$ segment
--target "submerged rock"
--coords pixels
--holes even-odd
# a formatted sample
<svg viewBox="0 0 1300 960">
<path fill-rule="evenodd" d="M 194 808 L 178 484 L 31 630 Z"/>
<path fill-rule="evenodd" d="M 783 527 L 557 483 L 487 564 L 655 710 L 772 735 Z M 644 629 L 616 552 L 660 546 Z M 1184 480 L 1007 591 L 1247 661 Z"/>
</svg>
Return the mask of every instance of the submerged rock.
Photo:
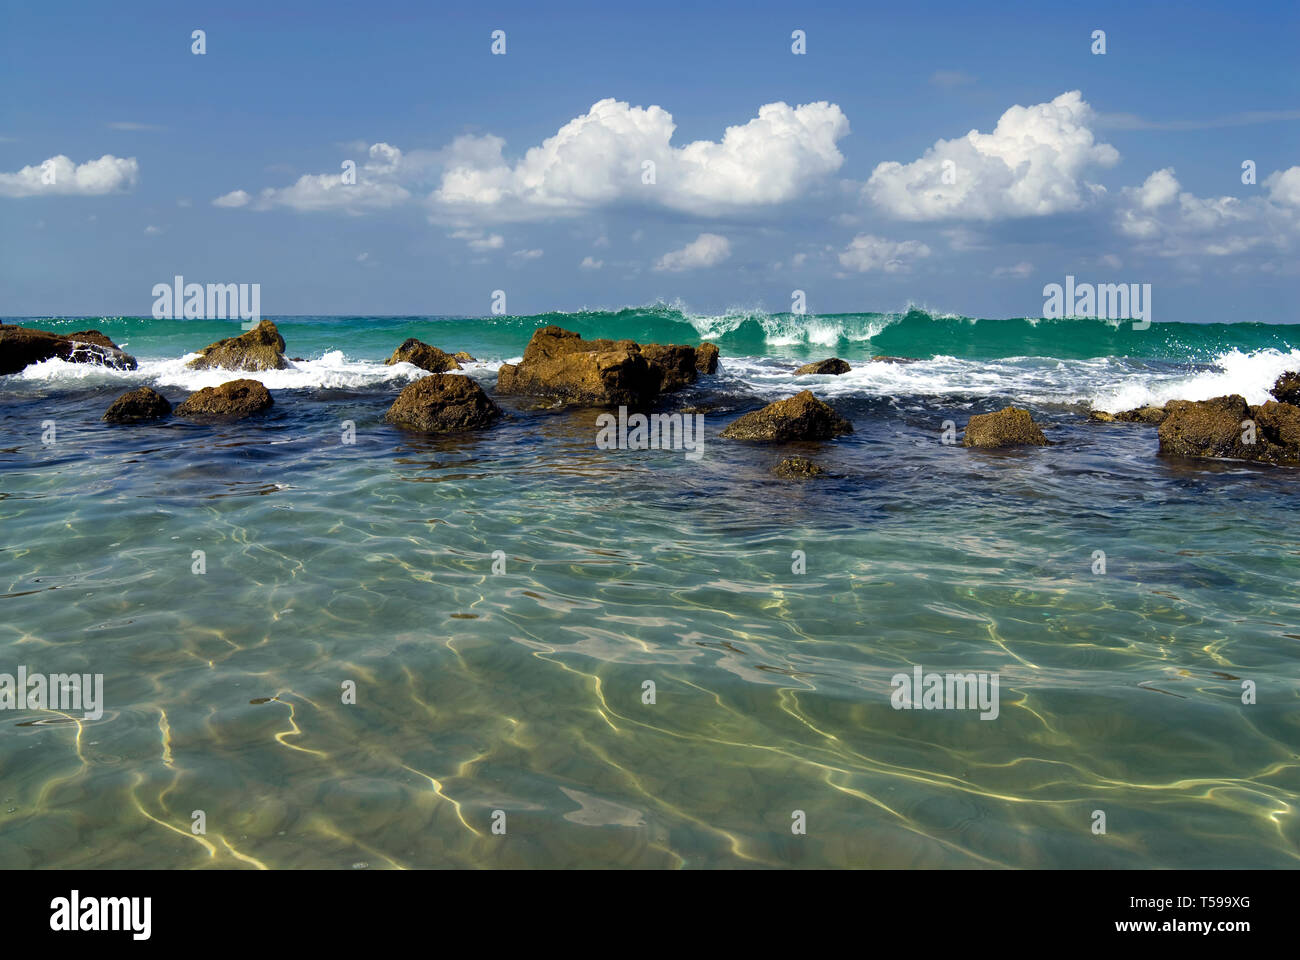
<svg viewBox="0 0 1300 960">
<path fill-rule="evenodd" d="M 1089 419 L 1096 422 L 1105 422 L 1144 423 L 1157 425 L 1163 421 L 1167 415 L 1165 408 L 1156 406 L 1146 406 L 1112 414 L 1104 411 L 1094 410 L 1089 413 Z"/>
<path fill-rule="evenodd" d="M 175 414 L 182 417 L 199 418 L 241 419 L 264 411 L 273 405 L 272 397 L 261 382 L 249 379 L 241 379 L 227 382 L 215 387 L 206 387 L 190 395 L 175 409 Z"/>
<path fill-rule="evenodd" d="M 880 362 L 896 364 L 907 364 L 920 362 L 920 358 L 900 357 L 884 355 L 880 355 L 870 358 L 870 362 Z"/>
<path fill-rule="evenodd" d="M 724 438 L 755 442 L 783 442 L 799 440 L 827 440 L 836 436 L 853 432 L 852 424 L 842 418 L 828 405 L 805 390 L 789 398 L 772 403 L 759 410 L 743 415 L 727 427 L 720 435 Z"/>
<path fill-rule="evenodd" d="M 1300 372 L 1284 372 L 1276 381 L 1270 392 L 1277 401 L 1294 405 L 1300 405 Z"/>
<path fill-rule="evenodd" d="M 825 472 L 823 468 L 811 460 L 803 457 L 785 457 L 773 468 L 773 472 L 776 476 L 787 479 L 801 479 L 820 475 Z"/>
<path fill-rule="evenodd" d="M 110 406 L 101 419 L 111 423 L 128 423 L 141 422 L 165 418 L 172 413 L 172 405 L 161 394 L 149 387 L 141 387 L 120 395 Z"/>
<path fill-rule="evenodd" d="M 1168 417 L 1159 428 L 1159 452 L 1164 455 L 1216 459 L 1233 459 L 1282 464 L 1300 464 L 1300 407 L 1273 401 L 1251 408 L 1241 395 L 1229 395 L 1204 401 L 1172 401 L 1167 405 Z"/>
<path fill-rule="evenodd" d="M 385 419 L 389 422 L 405 428 L 428 433 L 460 432 L 489 426 L 501 416 L 501 410 L 472 378 L 463 375 L 435 374 L 421 379 L 403 389 L 386 414 Z"/>
<path fill-rule="evenodd" d="M 402 362 L 407 362 L 432 373 L 439 373 L 461 369 L 458 358 L 415 338 L 409 338 L 400 345 L 386 361 L 386 365 L 392 365 Z"/>
<path fill-rule="evenodd" d="M 967 447 L 990 448 L 999 448 L 1024 445 L 1045 446 L 1050 444 L 1038 424 L 1034 422 L 1028 410 L 1009 406 L 992 413 L 972 416 L 968 422 L 962 444 Z"/>
<path fill-rule="evenodd" d="M 714 343 L 704 341 L 696 349 L 696 365 L 698 372 L 710 375 L 716 373 L 720 351 Z"/>
<path fill-rule="evenodd" d="M 838 358 L 831 358 L 806 364 L 800 367 L 795 371 L 795 375 L 840 375 L 848 372 L 852 369 L 847 362 Z"/>
<path fill-rule="evenodd" d="M 200 351 L 200 356 L 189 362 L 188 367 L 195 369 L 219 369 L 257 371 L 287 369 L 288 363 L 284 356 L 285 343 L 274 323 L 263 318 L 257 327 L 238 336 L 217 341 Z"/>
<path fill-rule="evenodd" d="M 696 348 L 686 345 L 671 345 L 647 344 L 640 347 L 641 354 L 660 374 L 660 392 L 669 392 L 679 389 L 695 381 L 698 375 Z"/>
<path fill-rule="evenodd" d="M 519 364 L 503 364 L 498 373 L 497 392 L 504 395 L 546 396 L 573 402 L 606 405 L 645 406 L 658 396 L 663 373 L 642 355 L 638 344 L 631 340 L 584 340 L 577 333 L 552 325 L 535 331 Z"/>
<path fill-rule="evenodd" d="M 0 323 L 0 376 L 19 372 L 29 365 L 56 358 L 69 362 L 98 365 L 121 370 L 133 370 L 137 368 L 137 360 L 117 347 L 110 338 L 95 329 L 66 335 L 30 328 Z"/>
</svg>

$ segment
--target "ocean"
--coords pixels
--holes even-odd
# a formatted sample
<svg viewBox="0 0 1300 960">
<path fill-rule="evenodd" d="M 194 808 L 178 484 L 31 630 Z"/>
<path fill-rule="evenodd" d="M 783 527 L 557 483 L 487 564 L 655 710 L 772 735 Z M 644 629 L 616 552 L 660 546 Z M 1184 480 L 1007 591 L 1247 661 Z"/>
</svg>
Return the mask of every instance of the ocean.
<svg viewBox="0 0 1300 960">
<path fill-rule="evenodd" d="M 0 709 L 0 867 L 282 868 L 563 867 L 789 867 L 1280 868 L 1300 863 L 1300 469 L 1158 457 L 1154 426 L 1088 422 L 1087 413 L 1234 393 L 1261 404 L 1279 373 L 1300 368 L 1300 324 L 1164 322 L 1143 330 L 1096 320 L 974 319 L 919 310 L 816 316 L 738 310 L 711 317 L 664 305 L 519 317 L 274 317 L 293 366 L 256 375 L 186 369 L 186 355 L 239 331 L 238 323 L 118 317 L 4 319 L 58 332 L 98 328 L 141 362 L 134 372 L 49 361 L 0 379 L 0 671 L 103 675 L 103 712 Z M 592 337 L 720 345 L 720 371 L 663 400 L 660 410 L 704 413 L 704 453 L 597 448 L 599 410 L 497 398 L 507 416 L 489 430 L 450 438 L 410 434 L 382 420 L 395 395 L 424 371 L 382 363 L 408 336 L 478 358 L 464 369 L 490 392 L 500 363 L 519 359 L 533 330 L 549 323 Z M 276 401 L 267 415 L 237 423 L 110 426 L 99 417 L 120 392 L 148 384 L 172 400 L 243 375 L 262 380 Z M 855 426 L 836 441 L 763 447 L 718 438 L 735 417 L 807 388 Z M 916 670 L 997 677 L 997 716 L 968 709 L 897 709 L 896 678 Z M 946 427 L 1012 403 L 1030 409 L 1052 446 L 984 452 L 942 442 Z M 792 453 L 814 459 L 827 473 L 799 482 L 773 476 L 773 465 Z M 840 376 L 795 376 L 795 364 L 835 355 L 854 368 Z"/>
</svg>

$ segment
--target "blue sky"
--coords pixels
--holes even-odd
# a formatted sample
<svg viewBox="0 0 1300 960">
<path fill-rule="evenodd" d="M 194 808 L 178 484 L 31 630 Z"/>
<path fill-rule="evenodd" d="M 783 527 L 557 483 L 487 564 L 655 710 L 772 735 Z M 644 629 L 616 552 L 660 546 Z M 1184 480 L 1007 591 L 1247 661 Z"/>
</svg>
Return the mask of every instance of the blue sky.
<svg viewBox="0 0 1300 960">
<path fill-rule="evenodd" d="M 1299 321 L 1300 264 L 1300 4 L 999 3 L 992 11 L 967 3 L 858 4 L 532 3 L 463 6 L 427 3 L 70 3 L 47 9 L 4 0 L 0 27 L 0 315 L 149 314 L 152 287 L 181 273 L 190 282 L 260 282 L 264 314 L 487 314 L 493 290 L 505 289 L 511 314 L 670 301 L 710 314 L 732 307 L 789 310 L 792 290 L 805 290 L 810 312 L 898 309 L 908 303 L 975 316 L 1038 315 L 1044 285 L 1071 275 L 1096 282 L 1153 284 L 1153 319 Z M 327 183 L 350 158 L 357 166 L 357 184 Z M 40 182 L 41 165 L 60 156 L 54 186 Z M 505 30 L 506 55 L 491 54 L 491 32 Z M 206 54 L 191 53 L 193 29 L 206 31 Z M 791 53 L 793 30 L 806 31 L 806 55 Z M 1255 161 L 1257 183 L 1242 184 L 1242 161 Z M 1106 31 L 1106 55 L 1090 52 L 1096 29 Z M 656 182 L 642 183 L 644 159 L 655 161 Z"/>
</svg>

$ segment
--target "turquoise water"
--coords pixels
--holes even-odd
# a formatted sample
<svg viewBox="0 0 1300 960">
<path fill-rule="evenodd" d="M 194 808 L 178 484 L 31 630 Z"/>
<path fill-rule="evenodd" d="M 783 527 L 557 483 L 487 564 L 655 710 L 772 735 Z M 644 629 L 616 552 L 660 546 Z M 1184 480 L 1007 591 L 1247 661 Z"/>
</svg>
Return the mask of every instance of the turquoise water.
<svg viewBox="0 0 1300 960">
<path fill-rule="evenodd" d="M 1151 427 L 1087 423 L 1087 409 L 1235 391 L 1259 403 L 1279 371 L 1300 367 L 1298 326 L 1156 324 L 1142 333 L 1090 321 L 1039 322 L 887 315 L 698 317 L 662 308 L 524 318 L 276 318 L 295 367 L 263 376 L 276 401 L 269 416 L 223 427 L 182 422 L 112 429 L 97 418 L 123 389 L 148 382 L 173 400 L 230 375 L 184 371 L 182 356 L 231 331 L 232 323 L 100 318 L 28 321 L 50 329 L 101 328 L 142 361 L 132 374 L 48 363 L 0 381 L 0 670 L 103 673 L 106 712 L 98 721 L 61 722 L 67 711 L 0 711 L 0 867 L 1021 867 L 1294 867 L 1300 857 L 1300 542 L 1296 470 L 1160 459 Z M 539 410 L 505 397 L 501 425 L 477 435 L 430 440 L 385 425 L 385 408 L 418 371 L 381 362 L 408 335 L 479 358 L 466 371 L 491 389 L 497 364 L 519 356 L 533 328 L 551 322 L 591 335 L 722 345 L 723 370 L 664 404 L 706 408 L 706 454 L 596 449 L 596 409 Z M 736 415 L 807 386 L 834 405 L 856 432 L 832 443 L 765 449 L 717 439 Z M 891 678 L 919 663 L 926 671 L 999 674 L 1000 712 L 893 710 Z M 942 426 L 1014 401 L 1031 408 L 1055 446 L 992 454 L 941 444 Z M 829 474 L 802 484 L 774 479 L 769 468 L 791 452 L 813 457 Z M 855 364 L 842 378 L 794 377 L 790 361 L 836 354 Z M 911 365 L 866 363 L 875 353 L 921 358 Z M 807 835 L 791 833 L 792 812 L 805 813 Z M 1242 704 L 1243 681 L 1255 683 L 1258 703 Z M 356 683 L 356 704 L 341 703 L 343 682 Z M 206 834 L 191 832 L 193 811 L 205 812 Z"/>
</svg>

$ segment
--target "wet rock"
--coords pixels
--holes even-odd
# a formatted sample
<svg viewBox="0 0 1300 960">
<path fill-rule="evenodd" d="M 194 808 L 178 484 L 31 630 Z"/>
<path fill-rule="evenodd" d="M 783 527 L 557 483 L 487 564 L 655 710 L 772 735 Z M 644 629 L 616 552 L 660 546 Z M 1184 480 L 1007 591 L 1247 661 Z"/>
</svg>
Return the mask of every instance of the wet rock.
<svg viewBox="0 0 1300 960">
<path fill-rule="evenodd" d="M 920 362 L 919 358 L 899 357 L 884 355 L 870 357 L 871 362 L 880 362 L 898 364 L 907 364 Z"/>
<path fill-rule="evenodd" d="M 990 448 L 1000 448 L 1025 445 L 1046 446 L 1049 442 L 1038 425 L 1033 420 L 1028 410 L 1009 406 L 992 413 L 972 416 L 968 422 L 962 444 L 967 447 Z"/>
<path fill-rule="evenodd" d="M 93 364 L 121 370 L 135 370 L 137 365 L 136 359 L 122 351 L 106 335 L 94 330 L 65 335 L 19 326 L 0 324 L 0 376 L 19 372 L 29 365 L 56 358 L 69 362 Z"/>
<path fill-rule="evenodd" d="M 458 432 L 488 427 L 501 416 L 501 410 L 472 378 L 463 375 L 435 374 L 421 379 L 403 389 L 384 417 L 388 422 L 409 429 L 427 433 Z"/>
<path fill-rule="evenodd" d="M 658 396 L 663 373 L 648 362 L 634 341 L 584 340 L 577 333 L 552 325 L 535 331 L 519 364 L 503 364 L 499 370 L 496 390 L 499 394 L 552 397 L 570 402 L 604 405 L 645 406 Z"/>
<path fill-rule="evenodd" d="M 827 440 L 836 436 L 853 432 L 852 424 L 843 419 L 828 405 L 805 390 L 789 398 L 772 403 L 759 410 L 743 415 L 727 427 L 721 434 L 722 438 L 756 442 L 783 442 L 799 440 Z"/>
<path fill-rule="evenodd" d="M 261 382 L 249 379 L 240 379 L 227 382 L 215 387 L 206 387 L 190 395 L 175 410 L 175 415 L 189 418 L 240 419 L 265 411 L 273 405 L 272 397 Z"/>
<path fill-rule="evenodd" d="M 1157 425 L 1163 421 L 1167 415 L 1165 408 L 1157 406 L 1146 406 L 1112 414 L 1102 411 L 1090 411 L 1089 419 L 1098 422 L 1105 422 L 1142 423 Z"/>
<path fill-rule="evenodd" d="M 284 356 L 285 343 L 273 322 L 263 319 L 257 327 L 238 336 L 218 341 L 203 349 L 198 357 L 187 365 L 194 369 L 221 369 L 255 371 L 287 369 L 288 363 Z"/>
<path fill-rule="evenodd" d="M 1276 381 L 1270 392 L 1277 401 L 1294 405 L 1300 405 L 1300 372 L 1284 372 Z"/>
<path fill-rule="evenodd" d="M 1159 450 L 1161 454 L 1196 458 L 1233 459 L 1284 464 L 1300 464 L 1300 409 L 1292 405 L 1271 401 L 1261 406 L 1250 407 L 1241 395 L 1229 395 L 1202 401 L 1170 401 L 1167 405 L 1168 416 L 1159 429 Z"/>
<path fill-rule="evenodd" d="M 716 373 L 720 351 L 716 344 L 706 341 L 696 348 L 696 365 L 698 373 L 711 374 Z"/>
<path fill-rule="evenodd" d="M 773 468 L 773 472 L 776 476 L 787 479 L 802 479 L 820 475 L 825 472 L 823 468 L 811 460 L 803 457 L 785 457 Z"/>
<path fill-rule="evenodd" d="M 650 365 L 660 373 L 660 392 L 669 392 L 679 389 L 695 381 L 698 375 L 696 348 L 686 345 L 670 345 L 649 344 L 640 346 L 640 351 Z"/>
<path fill-rule="evenodd" d="M 454 359 L 460 362 L 477 362 L 475 357 L 464 351 L 459 351 L 451 355 L 455 358 Z"/>
<path fill-rule="evenodd" d="M 456 357 L 415 338 L 409 338 L 400 345 L 386 361 L 386 365 L 392 365 L 402 362 L 407 362 L 431 373 L 439 373 L 462 369 Z"/>
<path fill-rule="evenodd" d="M 851 368 L 847 362 L 838 358 L 830 358 L 800 366 L 795 372 L 796 375 L 839 375 L 849 372 Z"/>
<path fill-rule="evenodd" d="M 1093 422 L 1110 423 L 1116 422 L 1116 416 L 1108 412 L 1097 410 L 1093 410 L 1089 412 L 1088 419 Z"/>
<path fill-rule="evenodd" d="M 172 405 L 158 392 L 148 387 L 141 387 L 120 395 L 110 406 L 101 419 L 111 423 L 133 423 L 161 419 L 171 415 Z"/>
</svg>

